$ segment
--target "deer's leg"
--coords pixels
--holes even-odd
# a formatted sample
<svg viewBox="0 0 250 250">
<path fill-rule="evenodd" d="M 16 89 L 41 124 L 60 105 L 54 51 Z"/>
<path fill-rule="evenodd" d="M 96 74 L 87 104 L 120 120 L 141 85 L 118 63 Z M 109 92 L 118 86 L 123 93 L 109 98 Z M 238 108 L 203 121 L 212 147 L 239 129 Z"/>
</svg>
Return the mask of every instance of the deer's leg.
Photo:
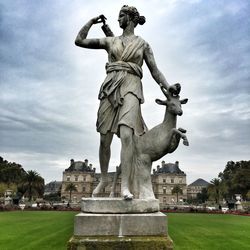
<svg viewBox="0 0 250 250">
<path fill-rule="evenodd" d="M 121 193 L 125 200 L 129 200 L 133 199 L 133 196 L 130 191 L 130 180 L 132 164 L 133 152 L 134 147 L 133 138 L 133 130 L 127 126 L 125 125 L 120 125 L 120 135 L 122 147 L 121 150 Z"/>
<path fill-rule="evenodd" d="M 109 163 L 110 157 L 111 152 L 110 147 L 113 137 L 113 135 L 112 133 L 108 133 L 106 134 L 100 134 L 100 139 L 99 156 L 99 160 L 101 171 L 101 179 L 99 183 L 92 193 L 92 197 L 96 197 L 98 194 L 102 192 L 103 188 L 105 188 L 108 184 L 108 178 L 107 176 Z"/>
<path fill-rule="evenodd" d="M 111 189 L 111 191 L 109 197 L 113 198 L 115 195 L 115 189 L 117 182 L 117 180 L 121 172 L 121 167 L 119 164 L 119 167 L 116 167 L 116 171 L 113 182 Z"/>
<path fill-rule="evenodd" d="M 183 144 L 186 146 L 189 146 L 189 143 L 187 138 L 185 134 L 186 132 L 186 130 L 182 128 L 178 128 L 177 132 L 178 131 L 180 135 L 180 136 L 183 140 Z"/>
</svg>

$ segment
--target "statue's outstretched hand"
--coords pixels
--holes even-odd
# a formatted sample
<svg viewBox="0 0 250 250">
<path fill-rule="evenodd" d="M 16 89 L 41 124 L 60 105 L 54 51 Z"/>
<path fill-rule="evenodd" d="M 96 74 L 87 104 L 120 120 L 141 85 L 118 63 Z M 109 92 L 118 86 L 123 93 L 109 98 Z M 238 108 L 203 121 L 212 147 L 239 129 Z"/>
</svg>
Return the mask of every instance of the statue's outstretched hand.
<svg viewBox="0 0 250 250">
<path fill-rule="evenodd" d="M 178 95 L 180 93 L 181 89 L 181 85 L 179 83 L 175 83 L 175 84 L 169 86 L 168 88 L 168 92 L 172 95 Z"/>
<path fill-rule="evenodd" d="M 178 83 L 176 83 L 167 87 L 167 86 L 162 84 L 161 82 L 159 85 L 161 89 L 162 92 L 164 92 L 162 93 L 166 95 L 167 93 L 173 96 L 179 95 L 179 94 L 181 90 L 181 85 Z"/>
</svg>

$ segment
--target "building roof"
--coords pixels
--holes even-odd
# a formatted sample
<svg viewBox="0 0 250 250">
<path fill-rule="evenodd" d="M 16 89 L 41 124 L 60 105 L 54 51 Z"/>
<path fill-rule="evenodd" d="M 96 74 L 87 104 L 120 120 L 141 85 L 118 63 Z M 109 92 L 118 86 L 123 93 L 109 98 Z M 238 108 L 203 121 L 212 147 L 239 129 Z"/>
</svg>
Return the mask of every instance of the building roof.
<svg viewBox="0 0 250 250">
<path fill-rule="evenodd" d="M 49 193 L 55 193 L 59 191 L 61 187 L 62 183 L 61 181 L 53 181 L 51 182 L 46 184 L 45 187 L 44 193 L 46 194 Z"/>
<path fill-rule="evenodd" d="M 182 171 L 179 167 L 179 162 L 177 161 L 174 163 L 165 163 L 163 160 L 161 168 L 160 166 L 157 166 L 157 170 L 153 170 L 155 171 L 152 173 L 157 174 L 167 173 L 174 174 L 185 174 L 184 171 Z"/>
<path fill-rule="evenodd" d="M 69 168 L 65 169 L 66 172 L 78 171 L 85 172 L 95 172 L 95 168 L 92 168 L 92 164 L 88 164 L 88 160 L 87 159 L 83 162 L 84 161 L 75 161 L 72 159 L 71 159 Z"/>
<path fill-rule="evenodd" d="M 208 182 L 201 178 L 198 179 L 192 183 L 187 186 L 202 186 L 206 187 L 210 184 Z"/>
</svg>

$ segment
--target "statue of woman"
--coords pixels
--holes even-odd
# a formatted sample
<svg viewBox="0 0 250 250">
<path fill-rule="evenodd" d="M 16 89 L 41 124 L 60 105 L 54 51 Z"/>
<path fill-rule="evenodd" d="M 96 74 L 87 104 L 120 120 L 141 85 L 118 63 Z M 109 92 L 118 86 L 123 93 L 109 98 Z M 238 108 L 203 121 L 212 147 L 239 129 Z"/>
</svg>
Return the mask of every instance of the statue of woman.
<svg viewBox="0 0 250 250">
<path fill-rule="evenodd" d="M 101 22 L 101 15 L 92 19 L 83 26 L 76 38 L 75 43 L 79 47 L 94 49 L 103 49 L 107 51 L 108 55 L 108 62 L 106 66 L 107 75 L 100 89 L 99 95 L 100 103 L 97 121 L 97 130 L 100 134 L 99 159 L 101 171 L 101 178 L 100 182 L 93 192 L 93 197 L 97 196 L 108 184 L 107 174 L 110 157 L 110 147 L 114 133 L 121 139 L 121 191 L 123 198 L 129 200 L 133 198 L 130 188 L 130 183 L 133 167 L 133 145 L 134 143 L 133 136 L 139 136 L 146 132 L 147 129 L 142 117 L 140 105 L 144 102 L 141 79 L 142 79 L 142 65 L 144 61 L 148 67 L 154 80 L 158 83 L 160 87 L 174 94 L 178 94 L 178 85 L 169 86 L 164 76 L 157 67 L 152 50 L 148 43 L 140 37 L 134 34 L 134 29 L 138 24 L 143 25 L 145 22 L 145 17 L 140 15 L 135 7 L 124 5 L 120 11 L 118 19 L 119 25 L 123 30 L 122 36 L 113 37 L 107 37 L 99 39 L 87 39 L 88 33 L 92 25 Z"/>
</svg>

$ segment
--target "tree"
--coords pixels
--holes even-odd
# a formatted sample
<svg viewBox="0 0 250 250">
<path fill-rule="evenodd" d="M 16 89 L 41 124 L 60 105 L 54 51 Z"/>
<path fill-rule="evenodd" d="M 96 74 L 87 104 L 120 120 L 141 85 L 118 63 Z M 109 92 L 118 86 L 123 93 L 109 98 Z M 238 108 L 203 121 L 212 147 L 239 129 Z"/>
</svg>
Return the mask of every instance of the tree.
<svg viewBox="0 0 250 250">
<path fill-rule="evenodd" d="M 231 161 L 227 162 L 226 166 L 223 172 L 220 173 L 219 176 L 224 184 L 226 188 L 225 198 L 230 198 L 230 199 L 234 197 L 234 195 L 238 193 L 242 195 L 243 199 L 247 199 L 247 194 L 250 189 L 250 161 L 242 161 L 236 162 Z"/>
<path fill-rule="evenodd" d="M 14 162 L 12 163 L 5 160 L 1 157 L 0 158 L 0 182 L 7 184 L 8 188 L 13 184 L 17 184 L 16 185 L 21 181 L 25 174 L 25 172 L 21 165 Z"/>
<path fill-rule="evenodd" d="M 10 189 L 16 192 L 16 196 L 20 199 L 23 195 L 27 195 L 29 197 L 29 201 L 31 200 L 33 196 L 41 197 L 43 196 L 44 188 L 44 179 L 35 171 L 27 171 L 27 172 L 23 169 L 21 165 L 14 162 L 9 162 L 5 160 L 0 155 L 0 193 L 2 194 L 6 189 Z"/>
<path fill-rule="evenodd" d="M 177 185 L 173 187 L 175 188 L 172 189 L 172 194 L 176 194 L 177 199 L 177 203 L 179 200 L 178 199 L 178 195 L 181 194 L 183 194 L 183 192 L 180 186 Z"/>
<path fill-rule="evenodd" d="M 77 190 L 76 186 L 72 183 L 70 183 L 66 186 L 65 191 L 69 191 L 70 193 L 70 197 L 69 202 L 71 202 L 71 198 L 72 194 L 73 191 L 77 191 Z"/>
<path fill-rule="evenodd" d="M 60 201 L 61 199 L 61 191 L 59 191 L 55 193 L 49 193 L 51 194 L 44 195 L 44 200 L 49 201 Z"/>
<path fill-rule="evenodd" d="M 23 180 L 23 183 L 19 190 L 23 190 L 21 191 L 25 193 L 24 194 L 28 196 L 28 200 L 31 201 L 34 196 L 41 197 L 43 196 L 44 188 L 44 180 L 36 171 L 30 170 L 28 170 Z"/>
<path fill-rule="evenodd" d="M 221 197 L 222 189 L 222 182 L 219 178 L 215 178 L 211 180 L 209 185 L 208 188 L 209 197 L 213 199 L 214 199 L 216 204 L 220 204 L 219 203 Z"/>
<path fill-rule="evenodd" d="M 200 203 L 205 203 L 208 199 L 208 189 L 206 188 L 202 188 L 201 192 L 199 193 L 197 193 L 197 201 Z"/>
</svg>

